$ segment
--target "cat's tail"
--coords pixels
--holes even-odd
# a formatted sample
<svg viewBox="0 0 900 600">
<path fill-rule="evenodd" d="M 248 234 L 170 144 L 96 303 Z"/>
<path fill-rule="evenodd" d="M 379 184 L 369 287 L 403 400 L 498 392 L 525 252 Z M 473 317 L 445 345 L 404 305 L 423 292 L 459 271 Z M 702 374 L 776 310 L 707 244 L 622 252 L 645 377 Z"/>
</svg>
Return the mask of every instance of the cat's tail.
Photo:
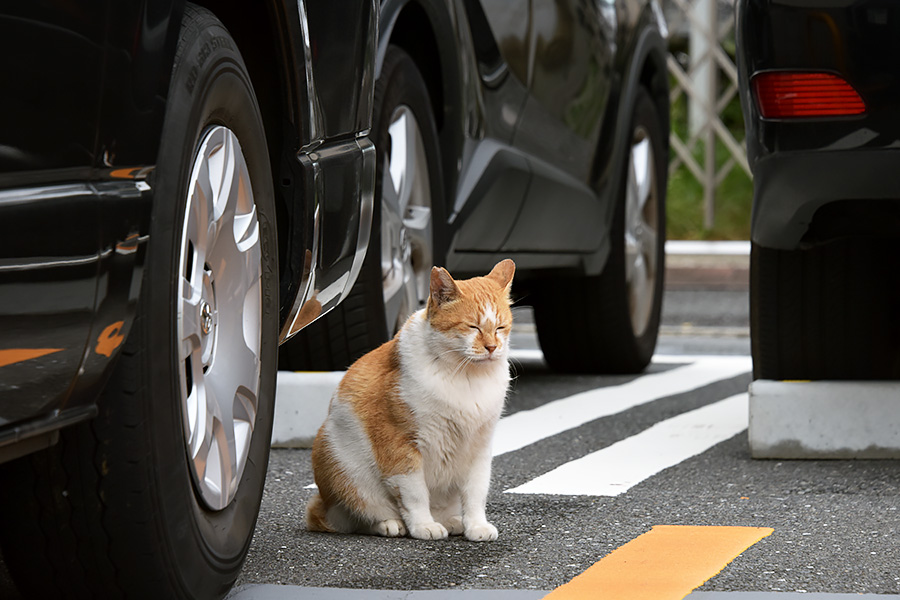
<svg viewBox="0 0 900 600">
<path fill-rule="evenodd" d="M 327 509 L 323 500 L 320 494 L 316 493 L 314 497 L 308 502 L 306 510 L 306 516 L 307 528 L 309 531 L 334 533 L 336 531 L 329 523 L 327 519 Z"/>
</svg>

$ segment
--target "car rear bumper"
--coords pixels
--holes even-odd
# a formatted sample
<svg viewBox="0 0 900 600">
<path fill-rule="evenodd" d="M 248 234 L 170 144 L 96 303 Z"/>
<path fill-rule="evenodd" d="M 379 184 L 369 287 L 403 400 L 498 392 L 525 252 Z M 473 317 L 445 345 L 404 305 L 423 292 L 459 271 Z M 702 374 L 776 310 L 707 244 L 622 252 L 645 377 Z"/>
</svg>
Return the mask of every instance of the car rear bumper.
<svg viewBox="0 0 900 600">
<path fill-rule="evenodd" d="M 900 149 L 883 150 L 833 151 L 775 153 L 758 159 L 754 166 L 754 196 L 751 237 L 754 242 L 770 248 L 786 250 L 796 249 L 810 234 L 818 210 L 824 206 L 839 201 L 862 204 L 871 201 L 886 201 L 896 204 L 896 209 L 900 211 Z M 846 233 L 882 230 L 884 222 L 872 217 L 869 222 L 849 221 L 843 224 Z"/>
<path fill-rule="evenodd" d="M 835 201 L 900 200 L 900 174 L 895 166 L 900 154 L 900 65 L 895 58 L 900 38 L 900 6 L 871 0 L 835 0 L 827 2 L 798 3 L 781 0 L 738 0 L 736 7 L 737 60 L 749 162 L 754 176 L 754 195 L 752 240 L 765 246 L 780 249 L 795 249 L 808 234 L 817 209 Z M 787 119 L 764 119 L 751 92 L 750 80 L 759 73 L 780 71 L 829 73 L 844 79 L 858 92 L 866 107 L 862 115 Z"/>
</svg>

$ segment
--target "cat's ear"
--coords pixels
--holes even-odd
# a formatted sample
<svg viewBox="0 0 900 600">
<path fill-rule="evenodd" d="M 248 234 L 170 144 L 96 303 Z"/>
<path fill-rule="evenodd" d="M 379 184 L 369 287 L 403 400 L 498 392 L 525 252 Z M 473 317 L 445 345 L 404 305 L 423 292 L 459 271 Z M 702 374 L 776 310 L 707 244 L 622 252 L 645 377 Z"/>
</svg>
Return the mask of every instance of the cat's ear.
<svg viewBox="0 0 900 600">
<path fill-rule="evenodd" d="M 487 276 L 489 278 L 495 281 L 504 289 L 508 289 L 512 281 L 515 270 L 515 263 L 510 259 L 505 259 L 497 264 Z"/>
<path fill-rule="evenodd" d="M 434 266 L 432 269 L 430 283 L 430 301 L 436 308 L 457 298 L 459 293 L 458 287 L 448 271 L 443 268 Z"/>
</svg>

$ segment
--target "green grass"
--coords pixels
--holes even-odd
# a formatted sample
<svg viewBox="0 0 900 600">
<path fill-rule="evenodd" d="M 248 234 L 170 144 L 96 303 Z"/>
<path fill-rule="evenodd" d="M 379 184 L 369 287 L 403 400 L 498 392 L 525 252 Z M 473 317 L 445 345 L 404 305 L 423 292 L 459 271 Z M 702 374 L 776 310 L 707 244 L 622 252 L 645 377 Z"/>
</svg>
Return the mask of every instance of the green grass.
<svg viewBox="0 0 900 600">
<path fill-rule="evenodd" d="M 670 175 L 667 191 L 667 239 L 686 240 L 748 240 L 750 235 L 750 214 L 752 202 L 752 182 L 742 168 L 735 165 L 716 190 L 713 228 L 704 227 L 703 187 L 686 166 L 682 165 Z M 722 118 L 725 125 L 739 143 L 743 144 L 744 127 L 738 99 L 736 95 L 722 113 Z M 672 130 L 684 141 L 687 137 L 687 107 L 686 96 L 682 94 L 671 107 Z M 716 149 L 716 163 L 719 168 L 725 163 L 730 155 L 722 143 L 717 140 Z M 693 150 L 694 159 L 702 166 L 704 162 L 704 144 L 699 141 Z M 676 156 L 672 149 L 670 160 Z"/>
</svg>

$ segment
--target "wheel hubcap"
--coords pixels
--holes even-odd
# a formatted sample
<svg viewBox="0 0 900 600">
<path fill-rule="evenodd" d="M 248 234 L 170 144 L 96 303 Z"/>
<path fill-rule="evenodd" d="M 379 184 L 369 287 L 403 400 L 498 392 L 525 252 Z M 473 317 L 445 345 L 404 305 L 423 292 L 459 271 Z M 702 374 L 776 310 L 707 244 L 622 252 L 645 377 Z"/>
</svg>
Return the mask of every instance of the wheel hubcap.
<svg viewBox="0 0 900 600">
<path fill-rule="evenodd" d="M 212 311 L 209 304 L 205 301 L 202 301 L 200 314 L 201 320 L 201 330 L 204 335 L 208 335 L 211 331 L 213 326 Z"/>
<path fill-rule="evenodd" d="M 626 192 L 625 229 L 625 240 L 626 280 L 629 296 L 629 306 L 633 331 L 636 336 L 643 335 L 647 328 L 652 314 L 656 290 L 657 258 L 660 225 L 657 204 L 657 189 L 655 161 L 649 133 L 639 126 L 635 132 L 630 153 Z"/>
<path fill-rule="evenodd" d="M 405 105 L 394 110 L 388 130 L 390 143 L 383 161 L 381 216 L 381 264 L 386 321 L 390 334 L 396 332 L 412 312 L 423 306 L 428 294 L 430 272 L 433 260 L 432 237 L 432 202 L 427 157 L 420 128 L 413 112 Z"/>
<path fill-rule="evenodd" d="M 246 463 L 257 411 L 260 384 L 261 312 L 261 253 L 258 223 L 248 170 L 239 142 L 231 130 L 217 125 L 205 132 L 192 168 L 182 236 L 177 332 L 180 343 L 180 386 L 185 442 L 194 481 L 200 496 L 209 508 L 216 510 L 226 507 L 234 497 Z"/>
</svg>

